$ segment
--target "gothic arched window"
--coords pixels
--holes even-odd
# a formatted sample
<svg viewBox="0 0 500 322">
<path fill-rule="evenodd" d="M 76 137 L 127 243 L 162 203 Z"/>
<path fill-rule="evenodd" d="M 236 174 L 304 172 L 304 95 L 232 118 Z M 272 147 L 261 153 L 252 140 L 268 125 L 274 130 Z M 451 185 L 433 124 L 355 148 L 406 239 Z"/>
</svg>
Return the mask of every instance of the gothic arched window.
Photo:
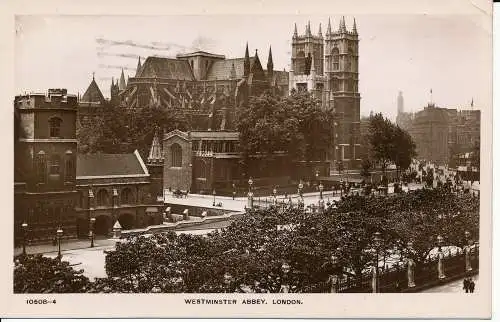
<svg viewBox="0 0 500 322">
<path fill-rule="evenodd" d="M 333 68 L 333 70 L 338 70 L 339 68 L 339 49 L 336 47 L 335 46 L 332 50 Z"/>
<path fill-rule="evenodd" d="M 297 60 L 296 65 L 296 73 L 300 75 L 303 74 L 305 74 L 306 64 L 305 58 L 305 54 L 303 51 L 299 51 L 296 59 Z"/>
<path fill-rule="evenodd" d="M 133 202 L 133 194 L 131 189 L 130 188 L 126 188 L 122 190 L 121 195 L 121 203 L 124 204 L 132 204 Z"/>
<path fill-rule="evenodd" d="M 105 206 L 109 204 L 109 195 L 107 191 L 108 190 L 102 189 L 98 191 L 96 200 L 97 206 Z"/>
<path fill-rule="evenodd" d="M 49 136 L 53 138 L 55 138 L 60 137 L 61 133 L 61 125 L 62 121 L 61 119 L 57 117 L 54 117 L 49 119 L 49 132 L 50 130 Z"/>
<path fill-rule="evenodd" d="M 182 149 L 179 144 L 176 144 L 176 143 L 172 145 L 170 149 L 171 155 L 171 167 L 181 167 L 182 165 Z"/>
</svg>

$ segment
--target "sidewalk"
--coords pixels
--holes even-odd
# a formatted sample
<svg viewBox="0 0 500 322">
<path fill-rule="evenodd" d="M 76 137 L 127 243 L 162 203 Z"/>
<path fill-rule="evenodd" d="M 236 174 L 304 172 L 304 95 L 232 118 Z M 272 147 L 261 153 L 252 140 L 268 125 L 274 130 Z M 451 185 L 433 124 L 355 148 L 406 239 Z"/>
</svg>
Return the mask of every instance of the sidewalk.
<svg viewBox="0 0 500 322">
<path fill-rule="evenodd" d="M 41 244 L 39 245 L 27 245 L 26 250 L 27 254 L 34 254 L 45 253 L 49 254 L 58 252 L 58 245 L 53 246 L 52 244 Z M 69 241 L 61 241 L 61 251 L 64 251 L 90 248 L 90 240 L 73 240 Z M 110 239 L 95 239 L 94 242 L 94 248 L 114 246 L 115 241 Z M 22 254 L 22 247 L 16 247 L 14 250 L 14 255 L 16 256 Z"/>
<path fill-rule="evenodd" d="M 421 293 L 466 293 L 463 289 L 463 278 L 456 280 L 449 283 L 431 288 L 424 291 Z M 476 287 L 474 292 L 478 292 L 478 287 L 479 275 L 476 275 L 472 277 Z"/>
</svg>

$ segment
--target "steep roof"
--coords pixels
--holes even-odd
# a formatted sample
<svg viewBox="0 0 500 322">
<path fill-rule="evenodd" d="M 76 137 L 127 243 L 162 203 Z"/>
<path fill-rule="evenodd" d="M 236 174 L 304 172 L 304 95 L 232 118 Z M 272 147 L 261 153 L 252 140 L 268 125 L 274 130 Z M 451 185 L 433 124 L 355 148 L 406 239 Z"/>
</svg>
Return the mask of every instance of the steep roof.
<svg viewBox="0 0 500 322">
<path fill-rule="evenodd" d="M 148 176 L 149 174 L 138 152 L 126 154 L 103 154 L 99 153 L 95 154 L 77 154 L 77 165 L 76 174 L 77 178 L 83 179 L 87 177 L 130 176 Z"/>
<path fill-rule="evenodd" d="M 232 66 L 234 65 L 235 70 L 236 74 L 236 79 L 241 79 L 244 74 L 244 58 L 232 58 L 234 59 L 229 59 L 214 61 L 209 70 L 207 74 L 207 80 L 221 80 L 230 79 Z M 251 57 L 250 60 L 251 66 L 254 63 L 255 57 Z"/>
<path fill-rule="evenodd" d="M 148 57 L 142 66 L 140 73 L 137 77 L 141 77 L 152 78 L 156 77 L 161 78 L 179 80 L 194 80 L 194 76 L 188 61 L 186 60 L 182 60 L 169 58 L 155 57 Z"/>
<path fill-rule="evenodd" d="M 97 103 L 97 102 L 101 103 L 105 101 L 104 97 L 96 82 L 94 78 L 93 78 L 90 84 L 82 97 L 81 97 L 80 101 L 84 102 L 88 102 Z"/>
<path fill-rule="evenodd" d="M 162 152 L 162 147 L 159 140 L 158 133 L 156 132 L 153 139 L 148 158 L 148 163 L 151 163 L 163 161 L 164 158 Z"/>
</svg>

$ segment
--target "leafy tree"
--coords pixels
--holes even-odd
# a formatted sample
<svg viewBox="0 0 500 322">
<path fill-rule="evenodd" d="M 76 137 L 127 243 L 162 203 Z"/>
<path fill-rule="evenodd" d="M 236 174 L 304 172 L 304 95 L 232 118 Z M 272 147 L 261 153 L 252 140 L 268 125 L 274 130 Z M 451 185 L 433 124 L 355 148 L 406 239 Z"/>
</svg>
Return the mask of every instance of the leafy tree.
<svg viewBox="0 0 500 322">
<path fill-rule="evenodd" d="M 398 178 L 401 171 L 408 169 L 411 164 L 413 158 L 417 155 L 416 150 L 416 146 L 408 132 L 402 129 L 397 125 L 394 130 L 394 139 L 395 143 L 392 160 L 393 160 L 397 168 Z"/>
<path fill-rule="evenodd" d="M 67 262 L 38 255 L 21 255 L 14 258 L 14 293 L 75 293 L 88 292 L 90 283 L 87 277 L 83 276 L 83 270 L 74 270 Z"/>
<path fill-rule="evenodd" d="M 244 162 L 248 164 L 248 159 L 255 154 L 260 154 L 272 159 L 274 153 L 278 151 L 287 152 L 291 160 L 323 160 L 331 143 L 331 124 L 333 117 L 333 111 L 322 109 L 318 101 L 308 93 L 295 93 L 288 97 L 284 98 L 273 96 L 269 92 L 257 97 L 251 97 L 248 105 L 243 107 L 238 111 L 237 122 L 237 128 L 240 133 L 240 144 L 244 157 Z"/>
<path fill-rule="evenodd" d="M 362 168 L 360 173 L 361 177 L 363 177 L 366 181 L 371 175 L 372 162 L 368 159 L 364 159 L 361 164 Z"/>
</svg>

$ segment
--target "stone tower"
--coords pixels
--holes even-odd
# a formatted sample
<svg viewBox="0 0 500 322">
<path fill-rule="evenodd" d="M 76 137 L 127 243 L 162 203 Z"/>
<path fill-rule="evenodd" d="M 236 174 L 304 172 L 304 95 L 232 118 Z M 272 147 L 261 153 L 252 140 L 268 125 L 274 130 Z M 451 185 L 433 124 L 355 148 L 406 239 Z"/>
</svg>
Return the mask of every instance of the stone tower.
<svg viewBox="0 0 500 322">
<path fill-rule="evenodd" d="M 321 100 L 323 107 L 334 109 L 336 118 L 332 127 L 334 141 L 332 145 L 333 149 L 330 153 L 331 169 L 358 169 L 360 164 L 360 145 L 359 141 L 360 131 L 360 96 L 358 87 L 359 79 L 359 40 L 355 19 L 351 30 L 347 29 L 344 16 L 342 17 L 337 30 L 333 30 L 330 18 L 324 38 L 320 24 L 317 36 L 311 33 L 310 22 L 306 27 L 305 35 L 299 35 L 295 26 L 292 38 L 292 56 L 291 69 L 289 77 L 289 90 L 306 91 L 312 92 L 315 97 Z"/>
<path fill-rule="evenodd" d="M 361 148 L 359 139 L 360 135 L 360 96 L 358 87 L 359 81 L 359 42 L 357 28 L 355 18 L 352 29 L 349 31 L 346 26 L 344 16 L 340 21 L 338 30 L 332 32 L 331 21 L 329 20 L 328 27 L 325 39 L 325 74 L 327 78 L 326 90 L 329 96 L 330 106 L 333 106 L 337 117 L 333 127 L 334 133 L 334 149 L 331 154 L 335 160 L 335 167 L 339 169 L 339 163 L 341 164 L 340 168 L 347 169 L 359 169 Z"/>
</svg>

